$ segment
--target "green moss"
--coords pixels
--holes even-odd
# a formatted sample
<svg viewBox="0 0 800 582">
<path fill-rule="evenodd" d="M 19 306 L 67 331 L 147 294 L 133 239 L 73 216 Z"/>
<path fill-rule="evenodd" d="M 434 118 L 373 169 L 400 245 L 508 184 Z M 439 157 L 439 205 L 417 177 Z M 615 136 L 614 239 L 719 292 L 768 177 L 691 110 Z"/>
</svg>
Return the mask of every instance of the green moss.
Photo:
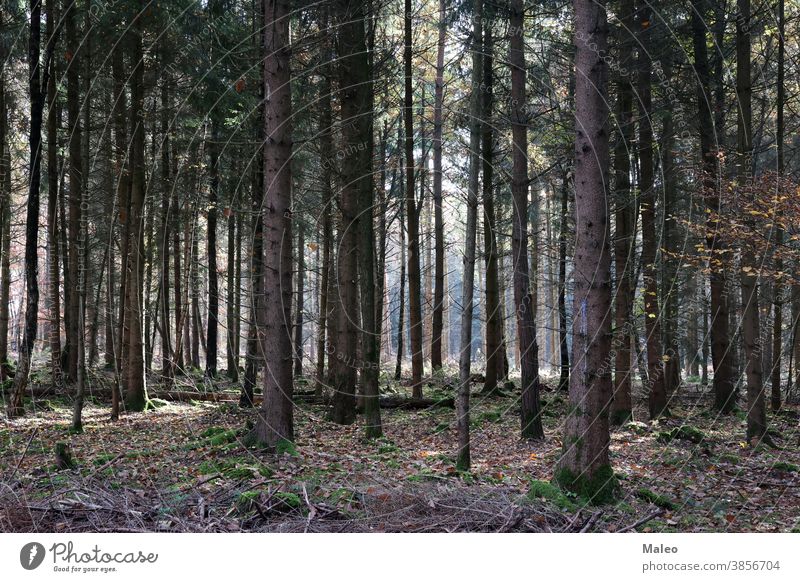
<svg viewBox="0 0 800 582">
<path fill-rule="evenodd" d="M 293 457 L 300 456 L 295 446 L 295 444 L 287 439 L 281 439 L 276 443 L 275 450 L 276 454 L 280 455 L 287 454 Z"/>
<path fill-rule="evenodd" d="M 684 426 L 676 427 L 669 431 L 662 431 L 656 434 L 656 439 L 660 442 L 668 443 L 674 440 L 686 440 L 696 444 L 699 444 L 708 438 L 704 432 L 697 428 L 689 425 L 682 425 Z"/>
<path fill-rule="evenodd" d="M 384 437 L 378 440 L 379 445 L 378 448 L 378 453 L 381 454 L 392 453 L 396 452 L 400 450 L 398 446 L 388 438 Z"/>
<path fill-rule="evenodd" d="M 275 498 L 291 508 L 298 508 L 303 504 L 300 498 L 297 494 L 289 492 L 279 492 L 274 495 Z"/>
<path fill-rule="evenodd" d="M 245 491 L 244 493 L 240 493 L 236 500 L 236 507 L 239 511 L 244 512 L 252 511 L 256 507 L 256 503 L 261 493 L 258 491 Z"/>
<path fill-rule="evenodd" d="M 656 493 L 646 488 L 640 488 L 635 492 L 635 496 L 661 508 L 669 510 L 673 510 L 677 509 L 677 504 L 675 503 L 667 497 Z"/>
<path fill-rule="evenodd" d="M 544 499 L 552 502 L 561 509 L 571 511 L 575 509 L 574 503 L 557 487 L 550 482 L 538 480 L 533 480 L 530 484 L 530 488 L 527 495 L 529 499 Z"/>
<path fill-rule="evenodd" d="M 603 465 L 595 470 L 594 474 L 590 478 L 582 474 L 577 476 L 570 470 L 566 468 L 559 469 L 555 474 L 553 479 L 556 485 L 562 489 L 573 493 L 584 499 L 589 503 L 596 505 L 601 505 L 614 501 L 619 491 L 619 483 L 610 465 Z"/>
<path fill-rule="evenodd" d="M 797 465 L 784 461 L 780 461 L 773 464 L 773 469 L 781 471 L 790 472 L 796 472 L 800 471 Z"/>
<path fill-rule="evenodd" d="M 236 431 L 232 430 L 227 430 L 223 432 L 213 436 L 208 439 L 209 444 L 213 446 L 219 446 L 234 442 L 237 438 Z"/>
</svg>

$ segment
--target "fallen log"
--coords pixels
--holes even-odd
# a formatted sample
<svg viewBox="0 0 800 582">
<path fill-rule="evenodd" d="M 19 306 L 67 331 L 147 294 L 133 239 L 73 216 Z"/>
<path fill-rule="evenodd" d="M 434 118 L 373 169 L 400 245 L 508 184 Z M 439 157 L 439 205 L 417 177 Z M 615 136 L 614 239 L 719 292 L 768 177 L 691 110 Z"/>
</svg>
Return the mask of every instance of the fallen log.
<svg viewBox="0 0 800 582">
<path fill-rule="evenodd" d="M 441 399 L 423 398 L 387 397 L 383 397 L 379 399 L 380 407 L 390 409 L 394 408 L 409 409 L 424 409 L 434 407 L 439 407 L 454 408 L 454 398 L 445 398 Z"/>
</svg>

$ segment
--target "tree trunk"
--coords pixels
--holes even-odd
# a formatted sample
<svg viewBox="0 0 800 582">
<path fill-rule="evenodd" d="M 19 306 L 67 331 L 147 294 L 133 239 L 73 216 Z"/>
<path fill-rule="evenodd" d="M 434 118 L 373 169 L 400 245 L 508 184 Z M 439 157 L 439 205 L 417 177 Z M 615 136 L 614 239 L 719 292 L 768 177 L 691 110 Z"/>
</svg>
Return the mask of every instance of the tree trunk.
<svg viewBox="0 0 800 582">
<path fill-rule="evenodd" d="M 48 84 L 49 64 L 52 58 L 55 36 L 48 38 L 46 62 L 43 76 L 41 71 L 40 54 L 41 19 L 41 2 L 30 0 L 30 21 L 28 54 L 30 103 L 30 130 L 29 134 L 30 154 L 30 173 L 26 217 L 25 268 L 25 278 L 27 297 L 22 344 L 19 351 L 19 363 L 14 380 L 12 396 L 8 406 L 8 414 L 11 418 L 24 414 L 23 397 L 28 381 L 32 354 L 37 335 L 39 294 L 38 279 L 38 240 L 40 199 L 41 159 L 41 132 L 45 93 L 40 89 Z M 10 196 L 7 201 L 10 205 Z"/>
<path fill-rule="evenodd" d="M 494 164 L 493 152 L 494 148 L 493 104 L 493 65 L 492 52 L 493 48 L 492 19 L 489 15 L 484 31 L 483 60 L 482 141 L 481 151 L 483 166 L 483 209 L 484 255 L 486 273 L 485 282 L 486 340 L 486 359 L 485 380 L 482 392 L 487 395 L 497 392 L 498 373 L 502 335 L 501 330 L 502 320 L 500 308 L 497 239 L 496 233 L 497 223 L 495 209 L 493 176 Z"/>
<path fill-rule="evenodd" d="M 291 128 L 292 111 L 289 62 L 290 50 L 289 27 L 289 3 L 285 0 L 262 0 L 264 32 L 263 63 L 264 103 L 264 217 L 264 317 L 262 351 L 266 368 L 264 376 L 264 400 L 255 430 L 256 439 L 271 449 L 283 442 L 294 440 L 292 392 L 293 393 L 291 332 L 290 327 L 292 291 L 291 178 L 292 135 Z"/>
<path fill-rule="evenodd" d="M 735 388 L 729 330 L 729 308 L 726 288 L 727 274 L 726 264 L 730 262 L 730 254 L 717 235 L 720 206 L 718 190 L 718 149 L 714 145 L 714 125 L 710 104 L 709 77 L 704 0 L 692 0 L 691 24 L 693 35 L 694 57 L 694 71 L 697 81 L 698 120 L 699 124 L 702 164 L 704 172 L 703 181 L 703 192 L 706 203 L 706 244 L 709 250 L 711 338 L 711 351 L 714 374 L 714 407 L 722 413 L 732 412 L 736 408 Z"/>
<path fill-rule="evenodd" d="M 633 86 L 628 75 L 620 74 L 618 78 L 617 100 L 619 129 L 614 153 L 615 191 L 615 219 L 616 229 L 614 241 L 614 251 L 616 282 L 615 311 L 615 361 L 614 392 L 610 419 L 613 424 L 620 425 L 632 418 L 633 406 L 631 392 L 631 322 L 633 299 L 632 278 L 634 253 L 633 220 L 633 205 L 630 180 L 630 145 L 633 141 Z M 634 22 L 634 0 L 622 0 L 621 5 L 620 47 L 619 56 L 623 68 L 630 69 L 632 59 Z"/>
<path fill-rule="evenodd" d="M 535 314 L 537 309 L 530 291 L 527 242 L 528 236 L 528 159 L 526 77 L 523 31 L 524 21 L 524 6 L 522 0 L 513 0 L 511 5 L 510 28 L 513 32 L 510 39 L 509 60 L 511 71 L 511 110 L 513 163 L 512 176 L 513 222 L 512 247 L 514 298 L 517 315 L 517 330 L 520 359 L 522 399 L 521 406 L 521 434 L 523 438 L 538 439 L 545 438 L 540 413 L 538 355 Z"/>
<path fill-rule="evenodd" d="M 458 447 L 456 466 L 457 470 L 468 471 L 471 465 L 470 442 L 470 397 L 472 348 L 474 275 L 476 251 L 478 195 L 480 172 L 480 163 L 482 98 L 481 83 L 483 79 L 482 36 L 483 0 L 474 0 L 472 8 L 472 73 L 470 105 L 469 178 L 468 186 L 462 285 L 462 302 L 460 337 L 459 382 L 456 400 Z"/>
<path fill-rule="evenodd" d="M 759 302 L 759 279 L 758 272 L 761 262 L 749 245 L 743 245 L 741 261 L 742 267 L 740 275 L 743 313 L 742 334 L 747 361 L 746 366 L 747 394 L 747 440 L 764 437 L 767 431 L 765 397 L 762 363 L 762 345 Z M 750 196 L 748 189 L 752 184 L 753 157 L 752 144 L 752 97 L 751 74 L 751 25 L 750 0 L 737 0 L 738 12 L 736 20 L 736 51 L 737 55 L 736 84 L 738 120 L 737 127 L 737 176 L 738 186 L 744 189 L 745 196 Z M 752 225 L 753 221 L 749 217 L 747 221 Z"/>
<path fill-rule="evenodd" d="M 784 116 L 785 98 L 785 5 L 784 0 L 778 0 L 778 15 L 777 98 L 776 129 L 778 181 L 782 182 L 785 169 L 785 146 L 784 142 L 785 126 Z M 774 298 L 773 313 L 772 343 L 771 390 L 771 407 L 773 411 L 778 411 L 781 406 L 781 369 L 783 350 L 782 334 L 783 330 L 783 320 L 784 284 L 780 277 L 774 280 L 773 294 Z M 780 248 L 784 241 L 784 233 L 782 228 L 777 226 L 775 236 L 775 247 Z M 783 266 L 781 258 L 777 255 L 774 266 L 775 272 L 782 272 Z"/>
<path fill-rule="evenodd" d="M 554 477 L 560 485 L 598 504 L 611 499 L 615 495 L 616 483 L 609 461 L 609 431 L 608 408 L 612 394 L 611 370 L 608 361 L 611 345 L 611 304 L 609 226 L 607 211 L 607 170 L 609 163 L 606 86 L 607 68 L 602 56 L 607 49 L 608 28 L 604 1 L 588 0 L 574 0 L 576 18 L 575 39 L 576 51 L 575 100 L 576 122 L 575 165 L 576 227 L 573 341 L 573 363 L 569 394 L 569 412 L 565 425 L 563 452 Z"/>
<path fill-rule="evenodd" d="M 205 375 L 209 378 L 215 378 L 217 374 L 217 359 L 219 296 L 217 264 L 217 237 L 216 233 L 217 223 L 217 208 L 219 197 L 219 136 L 218 123 L 215 119 L 212 123 L 211 141 L 207 144 L 209 155 L 209 177 L 210 181 L 209 196 L 209 205 L 207 221 L 208 294 L 208 309 L 206 335 L 206 363 Z"/>
<path fill-rule="evenodd" d="M 297 279 L 296 302 L 294 326 L 294 376 L 300 378 L 303 374 L 303 335 L 304 313 L 304 282 L 305 272 L 305 241 L 304 230 L 302 224 L 298 224 L 297 228 L 298 232 L 297 237 Z"/>
<path fill-rule="evenodd" d="M 651 123 L 652 106 L 651 101 L 651 75 L 652 62 L 649 51 L 651 47 L 650 35 L 651 15 L 646 0 L 639 0 L 637 11 L 639 34 L 639 41 L 643 48 L 639 51 L 638 62 L 639 148 L 639 188 L 641 200 L 640 209 L 642 224 L 642 257 L 643 269 L 645 326 L 649 385 L 648 394 L 649 415 L 652 420 L 667 412 L 667 398 L 664 379 L 663 349 L 661 342 L 661 313 L 659 309 L 657 257 L 658 236 L 655 225 L 655 189 L 653 175 L 653 131 Z"/>
<path fill-rule="evenodd" d="M 431 338 L 431 360 L 432 370 L 438 370 L 442 368 L 442 347 L 444 296 L 444 227 L 442 201 L 442 163 L 443 129 L 444 71 L 445 36 L 447 28 L 446 19 L 446 0 L 439 0 L 439 14 L 436 71 L 434 102 L 433 153 L 433 188 L 434 210 L 434 233 L 435 255 L 434 293 Z"/>
<path fill-rule="evenodd" d="M 558 296 L 557 300 L 558 308 L 558 320 L 560 364 L 559 391 L 568 391 L 569 387 L 570 368 L 568 338 L 566 300 L 566 284 L 567 244 L 569 224 L 569 177 L 565 174 L 562 179 L 561 196 L 561 210 L 559 234 L 559 251 Z"/>
<path fill-rule="evenodd" d="M 408 276 L 409 298 L 409 328 L 412 365 L 412 391 L 415 398 L 422 398 L 423 354 L 423 337 L 421 303 L 421 282 L 419 226 L 419 213 L 421 206 L 415 198 L 414 174 L 415 170 L 414 153 L 413 112 L 412 45 L 412 0 L 405 0 L 404 25 L 404 100 L 403 105 L 405 129 L 406 189 L 405 193 L 407 210 L 408 238 Z"/>
<path fill-rule="evenodd" d="M 143 120 L 144 89 L 143 85 L 144 69 L 144 62 L 142 58 L 142 37 L 143 29 L 141 17 L 137 17 L 133 26 L 131 58 L 134 68 L 131 74 L 131 111 L 130 122 L 132 130 L 131 150 L 132 172 L 130 203 L 130 248 L 128 276 L 129 280 L 127 299 L 130 305 L 126 310 L 129 327 L 129 334 L 125 398 L 126 407 L 130 411 L 143 411 L 148 400 L 145 380 L 142 329 L 142 317 L 144 310 L 142 304 L 143 285 L 141 263 L 144 257 L 143 240 L 143 231 L 145 192 L 145 130 Z"/>
</svg>

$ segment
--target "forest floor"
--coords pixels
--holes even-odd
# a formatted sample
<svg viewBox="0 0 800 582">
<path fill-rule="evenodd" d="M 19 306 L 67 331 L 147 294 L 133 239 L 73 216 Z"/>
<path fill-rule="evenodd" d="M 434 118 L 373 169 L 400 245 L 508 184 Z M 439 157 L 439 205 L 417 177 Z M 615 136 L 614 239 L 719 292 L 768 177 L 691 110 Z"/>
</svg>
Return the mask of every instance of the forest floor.
<svg viewBox="0 0 800 582">
<path fill-rule="evenodd" d="M 768 418 L 776 448 L 744 442 L 745 424 L 743 413 L 717 417 L 702 399 L 672 402 L 672 417 L 656 422 L 631 422 L 612 432 L 611 459 L 622 488 L 618 503 L 598 507 L 553 488 L 549 482 L 561 448 L 562 423 L 566 409 L 565 395 L 546 390 L 542 394 L 546 440 L 534 443 L 519 440 L 518 393 L 488 398 L 476 393 L 472 400 L 472 470 L 468 473 L 455 472 L 456 429 L 452 408 L 382 409 L 384 439 L 365 441 L 361 423 L 343 427 L 325 421 L 325 406 L 300 402 L 296 408 L 296 445 L 273 455 L 245 445 L 243 438 L 258 412 L 240 408 L 234 403 L 165 403 L 150 412 L 126 414 L 117 422 L 109 422 L 108 404 L 90 397 L 84 412 L 84 433 L 70 434 L 70 401 L 58 398 L 36 401 L 34 412 L 21 419 L 0 421 L 0 531 L 582 531 L 781 532 L 800 531 L 800 454 L 797 406 L 789 406 Z M 67 442 L 76 466 L 58 469 L 53 449 L 57 442 Z M 443 387 L 429 389 L 426 396 L 453 396 Z"/>
</svg>

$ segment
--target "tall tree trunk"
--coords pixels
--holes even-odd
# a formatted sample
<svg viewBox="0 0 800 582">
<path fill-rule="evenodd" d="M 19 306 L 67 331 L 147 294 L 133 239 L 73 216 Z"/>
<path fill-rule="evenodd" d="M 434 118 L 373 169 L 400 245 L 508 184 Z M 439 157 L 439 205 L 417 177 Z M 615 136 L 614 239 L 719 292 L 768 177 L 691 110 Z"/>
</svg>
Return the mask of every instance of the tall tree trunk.
<svg viewBox="0 0 800 582">
<path fill-rule="evenodd" d="M 172 144 L 169 133 L 169 115 L 170 101 L 169 90 L 170 80 L 167 73 L 162 81 L 161 96 L 161 180 L 162 199 L 160 243 L 161 259 L 161 295 L 160 299 L 161 321 L 162 380 L 165 389 L 169 389 L 173 386 L 175 364 L 170 333 L 171 329 L 170 320 L 170 236 L 174 218 L 170 216 L 172 202 L 170 192 L 171 181 L 170 170 L 170 148 Z M 176 278 L 175 282 L 176 292 L 176 302 L 179 302 L 177 295 L 181 285 Z"/>
<path fill-rule="evenodd" d="M 365 40 L 365 29 L 372 18 L 372 2 L 368 2 L 367 15 L 364 14 L 363 4 L 356 2 L 357 7 L 348 23 L 347 29 L 342 47 L 355 89 L 355 94 L 351 104 L 347 99 L 342 105 L 345 144 L 351 149 L 360 143 L 368 146 L 356 152 L 357 158 L 353 164 L 358 187 L 358 203 L 363 212 L 359 221 L 359 275 L 362 312 L 361 335 L 362 354 L 361 371 L 361 387 L 363 395 L 366 439 L 382 437 L 382 427 L 379 403 L 379 367 L 380 363 L 379 336 L 376 315 L 376 302 L 380 296 L 376 294 L 375 276 L 376 266 L 374 224 L 375 203 L 373 173 L 374 123 L 373 119 L 374 103 L 373 65 L 371 56 L 374 50 L 373 28 L 369 26 L 370 36 Z M 350 125 L 353 129 L 352 134 L 347 130 Z M 344 179 L 349 180 L 346 173 Z"/>
<path fill-rule="evenodd" d="M 303 336 L 304 312 L 304 301 L 305 253 L 305 241 L 304 230 L 302 224 L 298 224 L 297 228 L 298 232 L 297 237 L 297 278 L 296 303 L 294 325 L 294 344 L 293 348 L 294 360 L 294 377 L 301 377 L 303 374 Z"/>
<path fill-rule="evenodd" d="M 143 82 L 144 72 L 144 62 L 142 58 L 142 39 L 143 29 L 141 16 L 137 16 L 133 27 L 132 36 L 131 61 L 134 68 L 131 74 L 131 95 L 130 122 L 132 131 L 131 148 L 132 173 L 130 201 L 130 250 L 128 276 L 128 297 L 129 306 L 126 310 L 129 327 L 128 332 L 129 338 L 125 398 L 126 407 L 130 411 L 140 411 L 144 409 L 148 400 L 145 379 L 142 328 L 142 316 L 144 312 L 142 303 L 143 285 L 141 264 L 144 260 L 143 235 L 145 192 L 145 130 L 143 120 L 144 90 Z"/>
<path fill-rule="evenodd" d="M 48 281 L 49 292 L 48 296 L 49 326 L 49 345 L 53 384 L 59 388 L 63 387 L 64 379 L 61 358 L 60 282 L 58 224 L 58 130 L 59 106 L 57 101 L 56 72 L 51 70 L 48 81 L 47 90 L 48 113 L 47 118 L 47 174 L 48 182 L 47 227 Z M 48 38 L 54 36 L 57 17 L 55 13 L 56 0 L 50 0 L 46 17 L 46 31 Z M 55 67 L 55 61 L 51 66 Z"/>
<path fill-rule="evenodd" d="M 414 173 L 416 169 L 414 159 L 413 108 L 412 47 L 412 0 L 405 0 L 404 23 L 404 99 L 403 103 L 405 132 L 406 184 L 406 197 L 408 233 L 408 267 L 409 311 L 410 319 L 409 323 L 410 345 L 412 364 L 412 391 L 415 398 L 422 398 L 423 354 L 423 338 L 421 300 L 421 277 L 420 258 L 419 213 L 421 206 L 415 199 Z"/>
<path fill-rule="evenodd" d="M 653 162 L 653 131 L 651 123 L 652 108 L 651 95 L 651 76 L 652 60 L 650 56 L 651 44 L 650 38 L 651 16 L 649 6 L 645 0 L 639 0 L 637 11 L 639 34 L 639 42 L 643 48 L 639 51 L 638 62 L 639 154 L 639 189 L 641 198 L 640 209 L 642 224 L 642 258 L 643 268 L 645 324 L 649 386 L 648 393 L 649 418 L 654 419 L 667 412 L 667 399 L 664 376 L 663 350 L 661 340 L 661 313 L 659 309 L 657 256 L 658 236 L 655 225 L 655 192 Z"/>
<path fill-rule="evenodd" d="M 565 174 L 562 179 L 561 196 L 561 211 L 559 235 L 559 249 L 558 300 L 558 318 L 560 365 L 559 390 L 568 392 L 570 380 L 570 364 L 568 340 L 566 299 L 566 284 L 567 244 L 569 224 L 569 177 Z"/>
<path fill-rule="evenodd" d="M 785 126 L 784 114 L 785 100 L 785 0 L 778 0 L 778 20 L 777 91 L 776 135 L 777 147 L 777 167 L 779 184 L 782 184 L 785 167 L 785 146 L 784 142 Z M 781 406 L 781 370 L 783 350 L 782 334 L 783 330 L 783 319 L 784 285 L 782 279 L 778 278 L 774 281 L 773 294 L 774 298 L 773 313 L 772 343 L 771 388 L 771 407 L 773 411 L 778 411 Z M 784 233 L 782 228 L 778 225 L 775 235 L 775 248 L 780 248 L 784 241 Z M 774 267 L 776 272 L 782 272 L 783 264 L 781 257 L 777 255 Z"/>
<path fill-rule="evenodd" d="M 747 361 L 746 366 L 747 394 L 747 440 L 764 437 L 767 431 L 765 397 L 762 363 L 762 342 L 760 321 L 758 268 L 761 264 L 750 245 L 743 245 L 741 261 L 742 267 L 740 275 L 743 313 L 742 334 Z M 739 188 L 744 188 L 746 197 L 750 195 L 747 191 L 752 185 L 753 156 L 752 133 L 751 40 L 751 23 L 750 0 L 737 0 L 738 12 L 736 20 L 736 51 L 737 55 L 736 88 L 738 105 L 737 142 L 737 180 Z"/>
<path fill-rule="evenodd" d="M 633 86 L 628 75 L 620 74 L 617 79 L 618 133 L 614 151 L 615 219 L 614 255 L 616 280 L 615 311 L 615 363 L 614 390 L 611 413 L 611 423 L 618 425 L 632 418 L 633 406 L 631 392 L 631 323 L 633 291 L 631 283 L 633 267 L 633 201 L 631 196 L 629 147 L 633 140 Z M 620 19 L 623 25 L 618 27 L 621 67 L 630 70 L 632 58 L 634 22 L 634 0 L 622 0 Z"/>
<path fill-rule="evenodd" d="M 264 104 L 264 221 L 264 319 L 262 349 L 266 368 L 264 376 L 264 396 L 260 416 L 255 428 L 256 440 L 273 449 L 282 442 L 294 440 L 293 405 L 292 351 L 290 329 L 292 289 L 291 178 L 292 135 L 291 128 L 292 111 L 289 62 L 290 50 L 289 27 L 289 3 L 285 0 L 262 0 L 264 32 L 263 62 Z"/>
<path fill-rule="evenodd" d="M 363 149 L 363 133 L 358 126 L 364 121 L 357 116 L 362 115 L 366 104 L 357 88 L 362 75 L 355 51 L 364 50 L 363 8 L 358 1 L 342 0 L 338 6 L 340 25 L 344 27 L 346 39 L 341 39 L 340 93 L 342 117 L 342 151 L 347 152 L 349 159 L 341 166 L 342 182 L 340 198 L 341 224 L 337 257 L 337 282 L 339 289 L 339 304 L 337 328 L 338 337 L 335 346 L 335 365 L 331 366 L 334 374 L 331 420 L 339 424 L 350 424 L 355 421 L 356 409 L 355 395 L 358 358 L 358 263 L 360 187 L 359 148 Z M 360 40 L 354 39 L 352 35 L 359 35 Z M 361 28 L 356 30 L 356 24 Z"/>
<path fill-rule="evenodd" d="M 486 360 L 485 379 L 482 393 L 493 394 L 497 389 L 499 361 L 501 356 L 502 320 L 500 308 L 497 239 L 496 232 L 497 224 L 495 208 L 493 176 L 494 164 L 493 152 L 494 148 L 493 104 L 493 60 L 492 56 L 493 44 L 491 10 L 487 10 L 489 14 L 483 34 L 483 61 L 482 142 L 481 150 L 483 166 L 483 214 L 485 277 Z"/>
<path fill-rule="evenodd" d="M 264 313 L 261 304 L 261 296 L 264 283 L 263 260 L 263 222 L 261 214 L 261 206 L 263 202 L 264 182 L 264 154 L 259 147 L 254 163 L 251 199 L 254 218 L 251 227 L 252 234 L 249 267 L 249 301 L 248 330 L 245 363 L 245 371 L 239 403 L 241 407 L 251 408 L 254 404 L 254 395 L 259 364 L 262 358 L 258 333 L 261 323 L 258 317 Z M 257 143 L 262 143 L 264 111 L 262 111 L 255 129 L 255 138 Z"/>
<path fill-rule="evenodd" d="M 206 364 L 205 375 L 209 378 L 215 378 L 217 373 L 218 318 L 219 306 L 219 297 L 217 263 L 217 236 L 216 232 L 217 224 L 217 208 L 219 197 L 219 136 L 218 123 L 215 119 L 212 123 L 211 139 L 208 144 L 209 158 L 209 177 L 210 181 L 209 196 L 209 205 L 207 221 L 208 294 L 208 308 L 206 338 Z"/>
<path fill-rule="evenodd" d="M 83 179 L 82 140 L 81 134 L 82 130 L 80 118 L 80 65 L 84 50 L 80 45 L 79 33 L 77 27 L 77 4 L 71 1 L 66 8 L 66 19 L 67 93 L 68 137 L 69 167 L 68 230 L 69 241 L 68 254 L 69 290 L 66 307 L 70 315 L 67 328 L 67 343 L 69 347 L 67 352 L 66 375 L 69 381 L 73 383 L 77 379 L 79 328 L 78 315 L 79 311 L 78 284 L 78 265 L 80 258 L 79 237 L 82 209 L 80 204 Z"/>
<path fill-rule="evenodd" d="M 447 28 L 446 19 L 446 0 L 439 0 L 439 14 L 434 105 L 433 140 L 433 182 L 435 265 L 431 342 L 431 360 L 432 370 L 442 369 L 442 347 L 444 296 L 444 226 L 442 202 L 442 159 L 443 135 L 444 68 L 445 41 Z"/>
<path fill-rule="evenodd" d="M 729 330 L 729 314 L 728 297 L 726 289 L 727 273 L 726 265 L 729 261 L 729 252 L 717 235 L 720 206 L 718 187 L 718 148 L 714 144 L 714 122 L 710 105 L 709 76 L 704 0 L 692 0 L 691 24 L 693 35 L 694 57 L 694 70 L 697 81 L 698 120 L 699 124 L 702 165 L 704 173 L 703 188 L 707 211 L 706 228 L 706 244 L 709 249 L 711 338 L 711 347 L 713 367 L 714 407 L 721 412 L 730 412 L 736 408 L 734 375 Z"/>
<path fill-rule="evenodd" d="M 6 96 L 6 69 L 7 57 L 5 44 L 0 44 L 0 381 L 4 382 L 7 376 L 8 368 L 8 337 L 10 282 L 10 226 L 12 185 L 11 180 L 11 155 L 10 148 L 6 147 L 8 132 L 8 106 Z M 2 12 L 0 14 L 0 29 L 4 25 Z"/>
<path fill-rule="evenodd" d="M 329 325 L 333 316 L 329 299 L 335 279 L 333 271 L 333 215 L 336 203 L 333 192 L 333 174 L 335 159 L 329 156 L 333 152 L 332 135 L 333 128 L 331 84 L 332 67 L 326 65 L 321 82 L 319 104 L 320 108 L 319 127 L 322 176 L 321 180 L 323 212 L 322 219 L 323 256 L 320 290 L 316 381 L 315 392 L 319 398 L 323 396 L 325 365 L 325 357 L 328 352 L 327 345 L 334 336 L 326 336 L 331 330 Z M 330 40 L 327 27 L 330 19 L 326 11 L 324 17 L 326 25 L 326 54 L 330 56 Z M 332 362 L 329 357 L 328 364 L 330 368 Z"/>
<path fill-rule="evenodd" d="M 611 346 L 611 297 L 607 173 L 609 158 L 608 134 L 606 124 L 608 103 L 606 95 L 607 68 L 602 56 L 607 49 L 608 28 L 604 0 L 574 0 L 575 14 L 575 100 L 576 122 L 575 161 L 576 233 L 574 283 L 573 360 L 569 396 L 569 412 L 565 425 L 562 455 L 554 478 L 560 485 L 597 503 L 609 500 L 615 493 L 616 483 L 609 461 L 609 431 L 608 408 L 612 394 L 611 368 L 607 363 Z"/>
<path fill-rule="evenodd" d="M 523 438 L 544 439 L 544 434 L 540 412 L 539 389 L 538 352 L 535 315 L 536 307 L 531 294 L 527 244 L 528 234 L 528 158 L 526 78 L 523 31 L 524 7 L 522 0 L 513 0 L 510 13 L 510 29 L 515 33 L 511 35 L 509 51 L 509 63 L 511 70 L 511 89 L 512 157 L 513 161 L 512 178 L 513 217 L 512 248 L 514 296 L 517 315 L 517 329 L 520 358 L 522 396 L 521 411 L 521 434 Z"/>
<path fill-rule="evenodd" d="M 226 317 L 227 337 L 226 345 L 227 375 L 232 382 L 238 382 L 239 372 L 238 356 L 237 331 L 236 323 L 238 319 L 236 300 L 236 290 L 239 286 L 239 282 L 236 276 L 237 268 L 237 231 L 236 227 L 237 213 L 231 206 L 228 211 L 229 215 L 227 218 L 228 236 Z M 302 248 L 298 251 L 302 253 Z"/>
<path fill-rule="evenodd" d="M 126 326 L 128 305 L 126 299 L 128 280 L 130 241 L 130 180 L 129 149 L 126 114 L 127 105 L 125 83 L 124 52 L 127 48 L 128 33 L 122 32 L 123 36 L 112 54 L 112 70 L 114 98 L 114 134 L 115 164 L 117 171 L 116 191 L 119 220 L 121 227 L 121 239 L 119 295 L 119 310 L 115 332 L 114 361 L 115 385 L 112 391 L 112 401 L 111 420 L 117 420 L 119 416 L 121 393 L 123 382 L 123 357 L 127 340 Z"/>
<path fill-rule="evenodd" d="M 480 173 L 480 163 L 482 98 L 481 83 L 483 79 L 482 34 L 483 0 L 473 0 L 472 11 L 472 36 L 471 40 L 472 58 L 472 71 L 470 105 L 469 173 L 462 284 L 462 302 L 460 336 L 459 385 L 456 400 L 457 430 L 458 446 L 456 469 L 464 471 L 469 470 L 471 465 L 470 442 L 470 402 L 472 349 L 474 276 L 476 253 L 478 196 Z"/>
<path fill-rule="evenodd" d="M 32 354 L 37 335 L 39 294 L 38 279 L 38 240 L 40 199 L 41 161 L 41 133 L 45 94 L 42 90 L 42 86 L 47 86 L 49 65 L 52 58 L 55 36 L 48 39 L 46 60 L 43 76 L 41 71 L 40 54 L 41 19 L 41 2 L 37 0 L 30 0 L 30 21 L 28 55 L 29 70 L 30 122 L 29 140 L 30 148 L 30 173 L 26 216 L 25 277 L 27 297 L 22 344 L 19 351 L 19 363 L 14 379 L 12 396 L 8 406 L 8 415 L 13 418 L 24 413 L 23 396 L 28 382 Z"/>
<path fill-rule="evenodd" d="M 405 186 L 402 180 L 400 182 L 400 195 L 401 203 L 398 211 L 399 215 L 399 235 L 400 257 L 399 294 L 398 324 L 397 329 L 397 347 L 395 373 L 395 380 L 401 380 L 402 363 L 404 348 L 405 301 L 406 285 L 406 263 L 405 228 L 405 208 L 402 203 Z"/>
</svg>

